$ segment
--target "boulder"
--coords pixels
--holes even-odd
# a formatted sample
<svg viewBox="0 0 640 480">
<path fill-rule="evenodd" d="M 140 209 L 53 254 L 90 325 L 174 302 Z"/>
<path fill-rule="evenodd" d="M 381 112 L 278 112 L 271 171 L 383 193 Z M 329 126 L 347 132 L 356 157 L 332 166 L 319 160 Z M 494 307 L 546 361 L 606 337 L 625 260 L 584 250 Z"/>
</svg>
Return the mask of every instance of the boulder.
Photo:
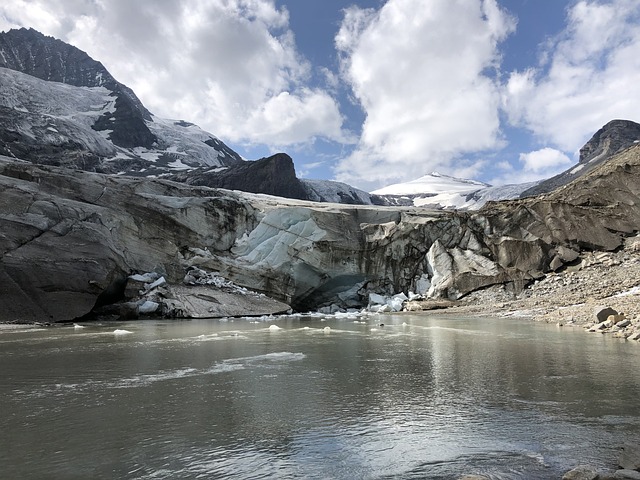
<svg viewBox="0 0 640 480">
<path fill-rule="evenodd" d="M 602 306 L 598 306 L 594 308 L 594 315 L 598 322 L 604 322 L 608 320 L 609 316 L 614 315 L 619 315 L 617 311 L 610 307 Z"/>
<path fill-rule="evenodd" d="M 627 469 L 617 470 L 613 475 L 612 478 L 618 480 L 640 480 L 640 471 Z"/>
<path fill-rule="evenodd" d="M 619 455 L 618 461 L 618 465 L 623 469 L 632 470 L 640 470 L 640 445 L 628 443 L 623 446 Z"/>
<path fill-rule="evenodd" d="M 597 470 L 590 466 L 578 466 L 563 475 L 562 480 L 596 480 L 599 478 L 599 474 Z"/>
<path fill-rule="evenodd" d="M 290 310 L 290 306 L 272 299 L 266 296 L 248 293 L 244 294 L 237 292 L 222 290 L 204 286 L 197 286 L 191 287 L 178 285 L 171 288 L 168 300 L 163 302 L 165 315 L 170 317 L 191 318 L 214 318 L 248 316 L 257 316 L 283 314 Z"/>
</svg>

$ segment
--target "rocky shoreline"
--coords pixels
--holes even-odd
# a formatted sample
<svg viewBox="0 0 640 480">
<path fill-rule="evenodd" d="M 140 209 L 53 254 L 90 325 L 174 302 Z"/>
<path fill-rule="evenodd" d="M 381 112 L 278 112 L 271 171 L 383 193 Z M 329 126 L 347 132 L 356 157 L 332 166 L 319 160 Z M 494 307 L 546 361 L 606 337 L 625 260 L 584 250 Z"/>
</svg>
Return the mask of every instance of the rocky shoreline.
<svg viewBox="0 0 640 480">
<path fill-rule="evenodd" d="M 448 315 L 475 315 L 479 316 L 494 315 L 531 318 L 536 321 L 556 324 L 563 327 L 580 327 L 589 332 L 596 332 L 634 340 L 640 339 L 640 240 L 639 236 L 626 238 L 623 248 L 613 252 L 585 252 L 580 260 L 558 272 L 553 272 L 538 280 L 517 294 L 502 285 L 475 292 L 441 312 Z M 596 315 L 606 308 L 613 309 L 606 318 Z M 607 323 L 608 317 L 612 312 L 619 315 Z M 423 308 L 430 308 L 427 301 Z"/>
</svg>

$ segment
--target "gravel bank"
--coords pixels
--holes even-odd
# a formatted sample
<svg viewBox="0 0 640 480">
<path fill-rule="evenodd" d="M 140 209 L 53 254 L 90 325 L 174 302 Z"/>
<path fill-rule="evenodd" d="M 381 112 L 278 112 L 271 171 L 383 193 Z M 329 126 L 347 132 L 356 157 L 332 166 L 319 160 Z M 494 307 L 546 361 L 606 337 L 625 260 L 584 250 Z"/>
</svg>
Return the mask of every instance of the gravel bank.
<svg viewBox="0 0 640 480">
<path fill-rule="evenodd" d="M 591 252 L 583 254 L 579 263 L 559 272 L 551 273 L 527 287 L 522 293 L 515 294 L 502 286 L 493 287 L 471 294 L 456 305 L 445 310 L 448 314 L 496 315 L 529 317 L 535 320 L 570 326 L 582 326 L 590 328 L 596 323 L 595 310 L 600 307 L 609 307 L 624 315 L 629 322 L 625 329 L 629 332 L 640 331 L 640 236 L 627 239 L 623 249 L 616 252 Z M 609 328 L 598 330 L 621 334 L 618 330 Z"/>
</svg>

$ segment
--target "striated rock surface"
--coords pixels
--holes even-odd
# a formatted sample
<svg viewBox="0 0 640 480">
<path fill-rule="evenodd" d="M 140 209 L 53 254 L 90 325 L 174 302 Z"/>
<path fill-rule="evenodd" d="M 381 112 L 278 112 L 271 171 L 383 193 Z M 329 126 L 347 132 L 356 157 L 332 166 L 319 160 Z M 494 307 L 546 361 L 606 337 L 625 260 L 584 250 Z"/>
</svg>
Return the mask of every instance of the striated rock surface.
<svg viewBox="0 0 640 480">
<path fill-rule="evenodd" d="M 0 265 L 2 318 L 66 320 L 82 316 L 94 308 L 122 300 L 130 274 L 153 272 L 163 276 L 170 286 L 183 285 L 188 269 L 199 268 L 303 311 L 329 305 L 356 307 L 366 305 L 371 292 L 385 295 L 414 292 L 433 298 L 456 299 L 491 285 L 504 285 L 514 294 L 546 273 L 580 261 L 588 250 L 617 251 L 640 225 L 640 146 L 633 146 L 558 192 L 535 198 L 489 204 L 477 212 L 431 212 L 414 208 L 359 206 L 314 203 L 193 186 L 168 181 L 109 176 L 54 167 L 42 167 L 5 158 L 0 161 Z"/>
</svg>

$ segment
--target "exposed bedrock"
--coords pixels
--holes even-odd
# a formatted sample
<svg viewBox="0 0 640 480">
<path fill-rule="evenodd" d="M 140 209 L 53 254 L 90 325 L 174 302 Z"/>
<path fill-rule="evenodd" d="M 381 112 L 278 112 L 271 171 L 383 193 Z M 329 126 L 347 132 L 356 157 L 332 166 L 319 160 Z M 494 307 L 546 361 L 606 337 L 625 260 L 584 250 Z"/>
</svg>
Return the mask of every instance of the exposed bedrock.
<svg viewBox="0 0 640 480">
<path fill-rule="evenodd" d="M 164 276 L 169 284 L 182 285 L 188 267 L 197 267 L 302 310 L 333 303 L 354 307 L 366 304 L 369 292 L 392 293 L 413 291 L 437 298 L 459 298 L 474 290 L 498 283 L 510 284 L 517 291 L 528 282 L 577 259 L 583 250 L 616 250 L 624 236 L 634 234 L 640 224 L 638 207 L 640 147 L 631 147 L 576 182 L 546 196 L 489 204 L 476 213 L 433 212 L 412 208 L 320 204 L 192 186 L 167 181 L 108 176 L 54 167 L 43 167 L 4 158 L 0 161 L 0 320 L 67 320 L 80 317 L 99 305 L 116 302 L 122 297 L 129 274 L 153 272 Z"/>
</svg>

